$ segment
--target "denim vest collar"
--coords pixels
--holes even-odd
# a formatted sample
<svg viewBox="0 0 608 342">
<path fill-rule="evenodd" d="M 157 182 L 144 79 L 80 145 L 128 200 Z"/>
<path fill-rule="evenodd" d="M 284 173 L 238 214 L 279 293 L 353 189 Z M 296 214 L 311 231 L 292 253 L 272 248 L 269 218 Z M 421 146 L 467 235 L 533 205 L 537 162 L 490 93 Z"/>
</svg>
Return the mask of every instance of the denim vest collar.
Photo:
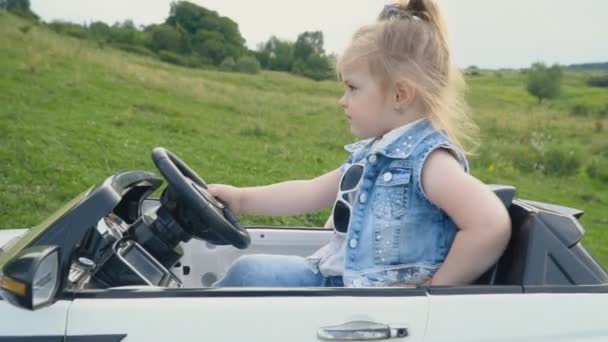
<svg viewBox="0 0 608 342">
<path fill-rule="evenodd" d="M 380 154 L 393 159 L 407 159 L 422 140 L 435 131 L 429 119 L 423 119 L 407 129 L 400 137 L 383 148 L 373 151 L 375 153 Z M 345 146 L 344 148 L 347 152 L 351 153 L 362 148 L 369 153 L 372 145 L 378 138 L 369 138 Z"/>
</svg>

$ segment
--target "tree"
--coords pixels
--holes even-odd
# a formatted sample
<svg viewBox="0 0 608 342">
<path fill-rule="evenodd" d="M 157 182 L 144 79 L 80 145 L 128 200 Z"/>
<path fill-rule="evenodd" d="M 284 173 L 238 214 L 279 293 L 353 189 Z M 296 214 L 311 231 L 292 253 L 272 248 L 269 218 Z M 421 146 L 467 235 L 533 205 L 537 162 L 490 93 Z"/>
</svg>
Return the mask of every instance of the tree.
<svg viewBox="0 0 608 342">
<path fill-rule="evenodd" d="M 249 53 L 255 56 L 258 61 L 259 61 L 262 68 L 266 69 L 270 69 L 269 65 L 270 63 L 270 52 L 265 49 L 265 44 L 264 42 L 260 42 L 257 46 L 255 51 L 249 51 Z"/>
<path fill-rule="evenodd" d="M 208 57 L 214 64 L 218 65 L 227 57 L 235 57 L 239 55 L 236 51 L 230 51 L 230 47 L 224 43 L 222 34 L 216 31 L 211 31 L 200 29 L 191 37 L 192 50 L 202 56 Z"/>
<path fill-rule="evenodd" d="M 39 17 L 35 13 L 31 11 L 30 4 L 30 0 L 0 0 L 0 8 L 8 11 L 20 16 L 28 19 L 39 20 Z"/>
<path fill-rule="evenodd" d="M 272 70 L 292 72 L 316 80 L 320 80 L 329 79 L 334 77 L 335 62 L 335 56 L 327 56 L 324 51 L 323 44 L 324 40 L 322 31 L 307 31 L 299 35 L 295 43 L 283 40 L 273 36 L 266 42 L 258 44 L 257 49 L 254 54 L 263 68 Z"/>
<path fill-rule="evenodd" d="M 307 31 L 298 36 L 297 40 L 294 47 L 294 59 L 298 60 L 299 59 L 304 60 L 308 59 L 311 55 L 324 55 L 323 42 L 324 44 L 323 33 L 320 31 L 315 31 L 311 32 Z"/>
<path fill-rule="evenodd" d="M 244 38 L 240 34 L 237 23 L 228 18 L 219 16 L 216 12 L 186 1 L 179 1 L 171 4 L 170 14 L 165 23 L 177 29 L 182 29 L 191 44 L 192 51 L 206 57 L 210 58 L 215 64 L 219 64 L 227 57 L 232 57 L 236 59 L 246 51 Z"/>
<path fill-rule="evenodd" d="M 334 72 L 330 62 L 330 60 L 327 56 L 314 54 L 316 55 L 311 55 L 308 59 L 304 60 L 299 59 L 295 61 L 292 71 L 297 74 L 310 78 L 317 81 L 329 79 L 334 77 Z"/>
<path fill-rule="evenodd" d="M 110 26 L 103 22 L 98 21 L 94 22 L 93 22 L 89 25 L 88 29 L 91 34 L 91 36 L 97 39 L 102 40 L 108 40 L 111 35 L 111 30 Z"/>
<path fill-rule="evenodd" d="M 132 20 L 128 19 L 123 22 L 117 22 L 112 25 L 110 33 L 110 40 L 115 43 L 123 44 L 136 45 L 138 36 L 138 32 L 135 27 Z"/>
<path fill-rule="evenodd" d="M 533 63 L 528 73 L 527 88 L 528 92 L 533 96 L 537 97 L 540 104 L 543 99 L 550 99 L 558 97 L 561 92 L 562 69 L 558 65 L 554 65 L 548 68 L 544 63 Z"/>
<path fill-rule="evenodd" d="M 292 71 L 293 72 L 318 81 L 332 78 L 334 74 L 330 58 L 326 56 L 323 47 L 323 33 L 320 31 L 311 32 L 307 31 L 298 36 L 298 38 L 294 46 L 294 61 Z"/>
<path fill-rule="evenodd" d="M 146 29 L 150 36 L 150 48 L 154 51 L 158 51 L 163 50 L 170 51 L 175 53 L 179 53 L 182 49 L 181 43 L 182 39 L 180 32 L 171 26 L 164 24 L 159 25 L 154 25 Z"/>
<path fill-rule="evenodd" d="M 259 51 L 255 54 L 263 67 L 272 70 L 291 72 L 294 60 L 294 43 L 282 40 L 274 36 L 272 36 L 266 43 L 258 46 Z"/>
</svg>

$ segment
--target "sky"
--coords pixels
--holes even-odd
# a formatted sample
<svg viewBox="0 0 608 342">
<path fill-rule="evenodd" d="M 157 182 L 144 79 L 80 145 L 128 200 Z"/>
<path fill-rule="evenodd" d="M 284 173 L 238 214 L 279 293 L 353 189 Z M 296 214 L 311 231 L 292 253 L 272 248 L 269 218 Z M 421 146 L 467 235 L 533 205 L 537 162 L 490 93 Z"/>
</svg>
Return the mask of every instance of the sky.
<svg viewBox="0 0 608 342">
<path fill-rule="evenodd" d="M 539 61 L 550 64 L 557 63 L 564 65 L 593 62 L 608 62 L 608 0 L 438 0 L 447 24 L 454 63 L 460 67 L 477 66 L 481 68 L 522 68 Z M 321 30 L 324 35 L 326 52 L 339 54 L 347 45 L 353 32 L 359 27 L 374 20 L 384 4 L 392 2 L 383 0 L 258 0 L 254 1 L 218 0 L 189 0 L 192 2 L 212 10 L 237 22 L 248 47 L 252 49 L 273 35 L 283 39 L 295 41 L 300 33 L 307 31 Z M 45 21 L 62 20 L 83 24 L 95 21 L 103 21 L 109 24 L 131 18 L 137 25 L 146 25 L 163 22 L 168 16 L 171 0 L 30 0 L 32 10 Z"/>
</svg>

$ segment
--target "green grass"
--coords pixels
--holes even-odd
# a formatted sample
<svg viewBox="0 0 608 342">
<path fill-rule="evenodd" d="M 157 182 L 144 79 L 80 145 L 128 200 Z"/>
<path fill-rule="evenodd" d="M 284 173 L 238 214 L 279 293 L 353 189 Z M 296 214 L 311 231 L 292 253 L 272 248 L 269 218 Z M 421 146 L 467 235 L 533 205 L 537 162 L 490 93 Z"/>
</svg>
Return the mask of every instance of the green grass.
<svg viewBox="0 0 608 342">
<path fill-rule="evenodd" d="M 222 182 L 239 186 L 257 185 L 292 179 L 311 178 L 337 167 L 348 156 L 342 147 L 353 140 L 337 102 L 342 90 L 337 82 L 315 82 L 282 73 L 262 72 L 258 76 L 176 67 L 152 59 L 102 47 L 93 43 L 60 36 L 37 26 L 27 30 L 19 29 L 29 24 L 0 12 L 0 152 L 0 227 L 25 227 L 35 225 L 71 198 L 115 172 L 127 169 L 155 170 L 149 152 L 156 146 L 164 146 L 178 154 L 210 183 Z M 608 118 L 597 113 L 608 104 L 608 90 L 585 86 L 586 73 L 566 73 L 561 98 L 540 104 L 525 92 L 525 75 L 517 72 L 500 71 L 469 78 L 468 98 L 476 121 L 481 126 L 482 142 L 477 155 L 471 158 L 474 175 L 485 182 L 516 185 L 519 197 L 561 204 L 586 210 L 582 222 L 586 229 L 585 244 L 604 264 L 608 264 L 608 185 L 605 178 L 592 179 L 585 170 L 594 162 L 608 163 Z M 322 224 L 328 211 L 295 217 L 242 217 L 246 224 L 318 226 Z M 570 115 L 574 105 L 586 105 L 593 113 L 583 117 Z M 546 171 L 554 163 L 561 167 L 575 165 L 572 172 Z M 557 159 L 548 160 L 549 151 L 557 151 Z"/>
</svg>

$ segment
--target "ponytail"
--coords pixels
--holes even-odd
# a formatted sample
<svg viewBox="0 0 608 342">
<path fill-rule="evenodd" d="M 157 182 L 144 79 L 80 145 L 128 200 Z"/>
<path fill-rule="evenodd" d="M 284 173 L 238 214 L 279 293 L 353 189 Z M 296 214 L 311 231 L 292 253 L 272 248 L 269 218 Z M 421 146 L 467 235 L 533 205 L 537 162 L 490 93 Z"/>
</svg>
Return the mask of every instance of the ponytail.
<svg viewBox="0 0 608 342">
<path fill-rule="evenodd" d="M 434 26 L 436 30 L 437 36 L 440 40 L 442 45 L 448 47 L 447 30 L 441 11 L 434 0 L 400 0 L 396 5 L 405 12 L 410 14 L 423 20 Z"/>
</svg>

